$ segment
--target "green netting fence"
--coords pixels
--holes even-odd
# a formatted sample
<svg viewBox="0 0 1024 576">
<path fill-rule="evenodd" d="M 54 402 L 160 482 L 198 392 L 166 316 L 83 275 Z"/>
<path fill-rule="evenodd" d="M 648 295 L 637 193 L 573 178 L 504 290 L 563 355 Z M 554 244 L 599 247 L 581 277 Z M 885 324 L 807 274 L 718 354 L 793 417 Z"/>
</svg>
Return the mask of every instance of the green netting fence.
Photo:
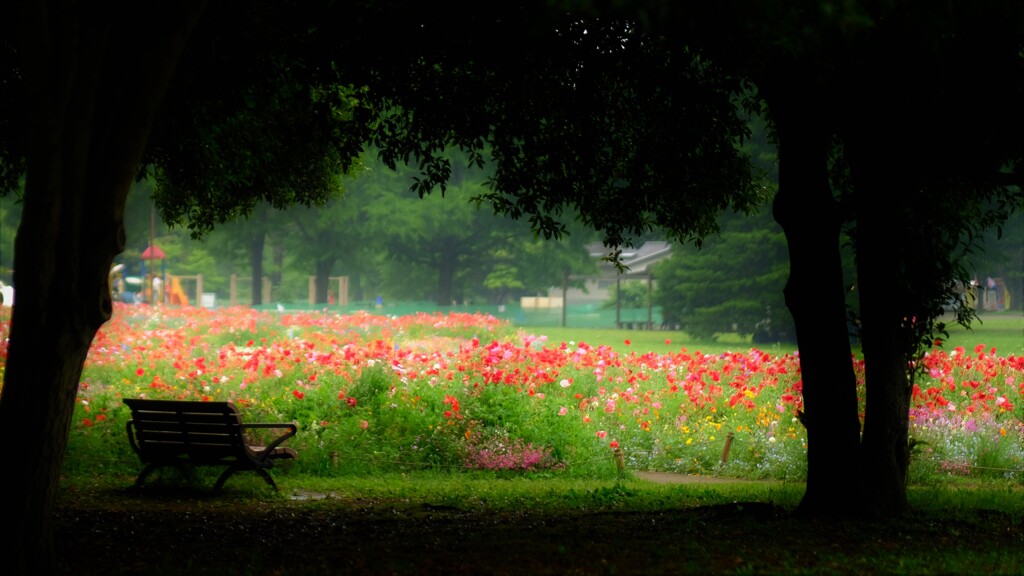
<svg viewBox="0 0 1024 576">
<path fill-rule="evenodd" d="M 518 304 L 498 305 L 480 305 L 472 304 L 449 306 L 442 306 L 429 302 L 402 302 L 377 304 L 373 301 L 352 303 L 345 305 L 313 305 L 306 302 L 281 302 L 254 307 L 263 310 L 297 311 L 302 310 L 324 310 L 336 313 L 350 313 L 361 311 L 392 316 L 400 316 L 418 313 L 481 313 L 508 320 L 515 326 L 542 327 L 560 326 L 594 328 L 610 328 L 619 327 L 636 329 L 661 328 L 662 316 L 660 308 L 623 308 L 618 311 L 614 308 L 605 308 L 598 304 L 584 304 L 545 308 L 524 308 Z"/>
</svg>

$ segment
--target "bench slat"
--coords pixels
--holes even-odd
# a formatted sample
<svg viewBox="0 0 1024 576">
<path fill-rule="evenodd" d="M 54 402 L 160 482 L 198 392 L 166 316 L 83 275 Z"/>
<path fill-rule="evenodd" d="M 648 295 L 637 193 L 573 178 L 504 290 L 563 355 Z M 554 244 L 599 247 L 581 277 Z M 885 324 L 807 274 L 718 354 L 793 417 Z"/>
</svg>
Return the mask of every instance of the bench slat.
<svg viewBox="0 0 1024 576">
<path fill-rule="evenodd" d="M 211 433 L 241 435 L 243 428 L 240 423 L 202 421 L 140 420 L 133 417 L 133 421 L 138 431 L 161 431 L 171 433 Z"/>
</svg>

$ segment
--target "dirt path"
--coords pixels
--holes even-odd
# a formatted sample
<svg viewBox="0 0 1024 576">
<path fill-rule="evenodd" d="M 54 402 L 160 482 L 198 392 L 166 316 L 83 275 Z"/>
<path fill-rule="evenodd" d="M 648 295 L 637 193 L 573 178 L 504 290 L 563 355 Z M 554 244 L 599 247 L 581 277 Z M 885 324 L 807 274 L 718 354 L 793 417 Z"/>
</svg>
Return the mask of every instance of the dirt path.
<svg viewBox="0 0 1024 576">
<path fill-rule="evenodd" d="M 696 475 L 691 475 L 666 472 L 637 472 L 633 473 L 636 478 L 660 484 L 705 484 L 728 483 L 739 483 L 758 482 L 753 480 L 749 480 Z"/>
</svg>

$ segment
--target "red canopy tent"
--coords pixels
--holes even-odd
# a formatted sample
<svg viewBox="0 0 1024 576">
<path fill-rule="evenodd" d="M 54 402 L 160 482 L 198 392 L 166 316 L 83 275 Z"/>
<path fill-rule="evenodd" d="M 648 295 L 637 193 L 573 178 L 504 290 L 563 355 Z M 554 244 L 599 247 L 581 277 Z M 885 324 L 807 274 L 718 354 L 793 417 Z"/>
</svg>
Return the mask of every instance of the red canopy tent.
<svg viewBox="0 0 1024 576">
<path fill-rule="evenodd" d="M 151 260 L 155 259 L 162 260 L 166 258 L 165 254 L 159 247 L 154 245 L 149 245 L 142 253 L 141 258 L 144 260 Z"/>
</svg>

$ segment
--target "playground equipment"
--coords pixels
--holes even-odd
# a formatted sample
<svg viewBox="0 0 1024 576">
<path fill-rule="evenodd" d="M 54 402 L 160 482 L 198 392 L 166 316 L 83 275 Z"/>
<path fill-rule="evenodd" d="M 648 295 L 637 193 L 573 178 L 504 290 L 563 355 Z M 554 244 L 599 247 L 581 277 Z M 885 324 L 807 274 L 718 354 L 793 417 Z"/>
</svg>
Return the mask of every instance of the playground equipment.
<svg viewBox="0 0 1024 576">
<path fill-rule="evenodd" d="M 180 278 L 176 276 L 171 276 L 171 285 L 167 292 L 167 302 L 172 305 L 189 306 L 189 298 L 182 288 Z"/>
<path fill-rule="evenodd" d="M 158 304 L 162 303 L 162 287 L 163 281 L 161 278 L 165 273 L 164 268 L 166 254 L 157 246 L 152 244 L 143 251 L 141 255 L 145 268 L 145 277 L 146 281 L 143 286 L 143 300 L 148 303 Z M 161 268 L 160 275 L 157 275 L 152 262 L 158 259 L 161 263 Z"/>
</svg>

